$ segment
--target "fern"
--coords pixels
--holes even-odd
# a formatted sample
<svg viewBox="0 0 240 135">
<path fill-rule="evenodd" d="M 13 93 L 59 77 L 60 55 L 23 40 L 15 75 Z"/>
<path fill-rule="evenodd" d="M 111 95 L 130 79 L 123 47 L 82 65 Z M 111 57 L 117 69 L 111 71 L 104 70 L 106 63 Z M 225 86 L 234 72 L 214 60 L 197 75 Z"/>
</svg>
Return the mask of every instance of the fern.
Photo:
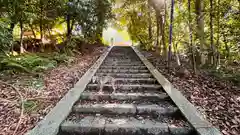
<svg viewBox="0 0 240 135">
<path fill-rule="evenodd" d="M 23 72 L 35 74 L 35 72 L 41 72 L 48 69 L 53 68 L 57 65 L 57 62 L 53 60 L 48 60 L 50 59 L 45 58 L 35 55 L 27 54 L 29 55 L 25 55 L 14 57 L 5 57 L 1 59 L 0 60 L 0 70 L 12 70 L 18 72 Z"/>
<path fill-rule="evenodd" d="M 31 73 L 31 71 L 27 69 L 27 68 L 16 62 L 10 59 L 3 59 L 0 63 L 1 70 L 12 70 L 23 71 L 29 73 Z"/>
</svg>

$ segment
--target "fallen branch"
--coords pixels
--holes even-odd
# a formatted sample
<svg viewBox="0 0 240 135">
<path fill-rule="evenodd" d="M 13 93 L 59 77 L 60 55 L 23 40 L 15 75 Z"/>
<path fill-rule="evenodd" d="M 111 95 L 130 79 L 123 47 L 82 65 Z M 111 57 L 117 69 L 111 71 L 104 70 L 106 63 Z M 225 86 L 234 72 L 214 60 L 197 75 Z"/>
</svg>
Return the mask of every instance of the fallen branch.
<svg viewBox="0 0 240 135">
<path fill-rule="evenodd" d="M 7 83 L 0 80 L 0 83 L 11 87 L 16 91 L 20 98 L 21 102 L 21 112 L 18 123 L 14 131 L 13 135 L 15 135 L 18 130 L 19 127 L 22 121 L 22 119 L 24 112 L 24 101 L 23 97 L 21 93 L 16 87 L 12 85 Z"/>
</svg>

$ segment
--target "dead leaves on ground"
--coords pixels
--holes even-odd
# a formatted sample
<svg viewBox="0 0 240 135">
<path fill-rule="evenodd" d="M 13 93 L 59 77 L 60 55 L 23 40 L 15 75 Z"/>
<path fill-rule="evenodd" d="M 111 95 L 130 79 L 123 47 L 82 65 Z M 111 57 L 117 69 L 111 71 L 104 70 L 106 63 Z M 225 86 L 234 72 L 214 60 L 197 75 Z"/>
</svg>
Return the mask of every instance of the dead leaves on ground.
<svg viewBox="0 0 240 135">
<path fill-rule="evenodd" d="M 191 75 L 183 76 L 178 74 L 179 67 L 173 66 L 169 73 L 167 68 L 167 64 L 166 60 L 162 58 L 162 57 L 150 52 L 143 52 L 143 53 L 153 65 L 157 67 L 162 74 L 169 79 L 169 81 L 173 83 L 174 86 L 180 90 L 187 97 L 189 101 L 193 103 L 204 116 L 212 123 L 221 130 L 224 135 L 240 135 L 240 88 L 233 85 L 229 82 L 221 81 L 223 80 L 218 80 L 212 77 L 207 75 L 205 72 L 201 72 L 197 75 L 193 75 L 191 71 Z M 182 65 L 186 70 L 192 71 L 189 66 L 188 62 L 183 62 Z M 172 65 L 178 65 L 174 61 Z"/>
<path fill-rule="evenodd" d="M 30 76 L 18 76 L 14 79 L 10 80 L 12 85 L 18 87 L 24 98 L 24 107 L 25 109 L 23 118 L 21 123 L 16 134 L 18 135 L 22 135 L 35 126 L 37 122 L 44 118 L 44 117 L 55 105 L 74 85 L 79 79 L 98 58 L 105 51 L 106 47 L 97 47 L 89 54 L 85 54 L 81 56 L 80 55 L 76 57 L 75 62 L 70 65 L 64 66 L 66 65 L 61 65 L 54 69 L 45 73 L 43 77 L 43 81 L 44 87 L 43 85 L 40 89 L 36 89 L 27 85 L 23 83 L 18 83 L 26 79 L 30 80 L 33 78 L 27 78 Z M 12 135 L 18 123 L 20 114 L 21 104 L 19 97 L 15 91 L 11 87 L 1 84 L 0 87 L 0 135 Z"/>
</svg>

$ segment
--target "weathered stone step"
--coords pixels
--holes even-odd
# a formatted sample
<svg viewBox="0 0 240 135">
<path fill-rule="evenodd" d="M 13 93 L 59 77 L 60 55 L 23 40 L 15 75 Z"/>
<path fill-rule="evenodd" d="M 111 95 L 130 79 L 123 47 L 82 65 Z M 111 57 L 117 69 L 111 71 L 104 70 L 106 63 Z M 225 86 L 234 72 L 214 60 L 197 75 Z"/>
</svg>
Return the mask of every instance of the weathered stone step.
<svg viewBox="0 0 240 135">
<path fill-rule="evenodd" d="M 99 73 L 150 73 L 149 70 L 145 70 L 131 69 L 100 69 L 96 72 Z"/>
<path fill-rule="evenodd" d="M 137 56 L 133 55 L 125 54 L 117 55 L 109 54 L 109 56 L 105 59 L 108 60 L 122 60 L 120 59 L 124 60 L 128 59 L 133 60 L 140 60 Z"/>
<path fill-rule="evenodd" d="M 129 84 L 118 84 L 113 86 L 110 84 L 104 84 L 103 87 L 103 91 L 113 91 L 115 89 L 117 91 L 142 91 L 146 90 L 153 91 L 158 91 L 162 90 L 162 86 L 160 85 L 149 85 L 145 84 L 147 85 L 132 84 L 128 85 Z M 88 84 L 87 87 L 88 90 L 98 90 L 100 88 L 99 84 Z"/>
<path fill-rule="evenodd" d="M 101 66 L 100 69 L 139 69 L 137 70 L 143 69 L 147 69 L 147 67 L 145 66 Z"/>
<path fill-rule="evenodd" d="M 177 126 L 170 126 L 170 124 L 162 122 L 155 121 L 150 119 L 137 119 L 133 117 L 128 118 L 126 117 L 117 117 L 111 118 L 103 116 L 86 116 L 80 120 L 74 121 L 68 121 L 68 120 L 62 123 L 60 130 L 61 134 L 59 135 L 189 135 L 193 132 L 191 127 L 185 126 L 187 127 Z"/>
<path fill-rule="evenodd" d="M 127 62 L 129 61 L 121 61 L 121 59 L 117 60 L 119 61 L 105 61 L 102 63 L 109 63 L 113 64 L 111 63 L 124 64 L 128 64 L 132 63 L 137 64 L 141 64 L 143 63 L 139 60 L 131 61 Z"/>
<path fill-rule="evenodd" d="M 162 105 L 162 106 L 154 104 L 152 105 L 143 105 L 125 104 L 120 104 L 114 103 L 112 104 L 78 104 L 74 106 L 72 111 L 75 113 L 80 113 L 89 114 L 93 113 L 94 114 L 113 114 L 120 115 L 124 114 L 135 115 L 150 114 L 160 116 L 171 116 L 175 114 L 178 110 L 178 108 L 172 106 Z M 165 107 L 162 107 L 163 106 Z"/>
<path fill-rule="evenodd" d="M 152 78 L 109 78 L 112 80 L 110 80 L 106 83 L 104 84 L 111 84 L 113 83 L 117 85 L 118 84 L 159 84 L 156 79 Z M 100 79 L 103 79 L 103 77 L 94 76 L 91 81 L 90 83 L 97 84 L 101 83 L 100 82 Z M 107 75 L 106 78 L 108 77 Z"/>
<path fill-rule="evenodd" d="M 96 73 L 95 76 L 110 76 L 116 78 L 149 78 L 153 77 L 153 75 L 149 73 L 141 73 L 131 74 L 117 73 Z"/>
<path fill-rule="evenodd" d="M 146 66 L 142 63 L 104 63 L 101 65 L 108 66 Z"/>
<path fill-rule="evenodd" d="M 167 99 L 170 97 L 165 93 L 158 94 L 156 93 L 106 93 L 90 92 L 85 92 L 81 94 L 81 99 L 84 100 L 84 99 L 87 100 L 118 100 L 139 100 L 150 99 L 154 101 L 158 101 Z"/>
<path fill-rule="evenodd" d="M 108 59 L 103 62 L 108 63 L 131 63 L 133 62 L 136 63 L 134 62 L 141 63 L 141 60 L 140 59 L 136 60 L 138 59 Z"/>
</svg>

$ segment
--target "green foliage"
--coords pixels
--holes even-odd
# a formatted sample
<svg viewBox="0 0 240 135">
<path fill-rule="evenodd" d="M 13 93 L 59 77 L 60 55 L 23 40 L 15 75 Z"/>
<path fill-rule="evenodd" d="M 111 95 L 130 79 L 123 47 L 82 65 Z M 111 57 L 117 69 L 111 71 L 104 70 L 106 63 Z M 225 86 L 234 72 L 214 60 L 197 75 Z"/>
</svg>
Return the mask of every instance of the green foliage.
<svg viewBox="0 0 240 135">
<path fill-rule="evenodd" d="M 95 41 L 102 37 L 102 33 L 104 28 L 106 28 L 107 24 L 107 21 L 113 18 L 112 9 L 112 5 L 111 1 L 107 0 L 88 0 L 86 1 L 78 1 L 78 5 L 76 9 L 77 13 L 76 20 L 81 27 L 81 31 L 85 39 L 89 40 L 90 41 Z"/>
<path fill-rule="evenodd" d="M 8 29 L 6 21 L 8 20 L 4 18 L 0 18 L 0 53 L 3 53 L 9 50 L 11 46 L 12 42 L 11 37 L 11 35 Z"/>
<path fill-rule="evenodd" d="M 116 22 L 117 27 L 124 28 L 124 27 L 127 28 L 128 32 L 130 35 L 132 41 L 136 42 L 140 42 L 140 43 L 142 46 L 142 48 L 150 49 L 152 46 L 154 41 L 157 37 L 155 35 L 155 31 L 152 31 L 152 36 L 150 40 L 149 35 L 149 18 L 150 16 L 152 20 L 152 28 L 154 24 L 155 25 L 156 25 L 156 21 L 153 19 L 152 18 L 154 18 L 154 14 L 153 14 L 149 16 L 148 11 L 148 6 L 147 1 L 143 0 L 133 0 L 131 1 L 121 1 L 119 5 L 123 5 L 118 8 L 114 9 L 114 12 L 117 14 L 118 18 L 118 22 Z"/>
<path fill-rule="evenodd" d="M 57 63 L 56 61 L 52 61 L 48 59 L 32 54 L 26 54 L 28 55 L 14 56 L 10 57 L 6 57 L 0 61 L 0 70 L 14 70 L 16 72 L 22 72 L 33 73 L 42 71 L 53 68 L 57 65 Z"/>
</svg>

